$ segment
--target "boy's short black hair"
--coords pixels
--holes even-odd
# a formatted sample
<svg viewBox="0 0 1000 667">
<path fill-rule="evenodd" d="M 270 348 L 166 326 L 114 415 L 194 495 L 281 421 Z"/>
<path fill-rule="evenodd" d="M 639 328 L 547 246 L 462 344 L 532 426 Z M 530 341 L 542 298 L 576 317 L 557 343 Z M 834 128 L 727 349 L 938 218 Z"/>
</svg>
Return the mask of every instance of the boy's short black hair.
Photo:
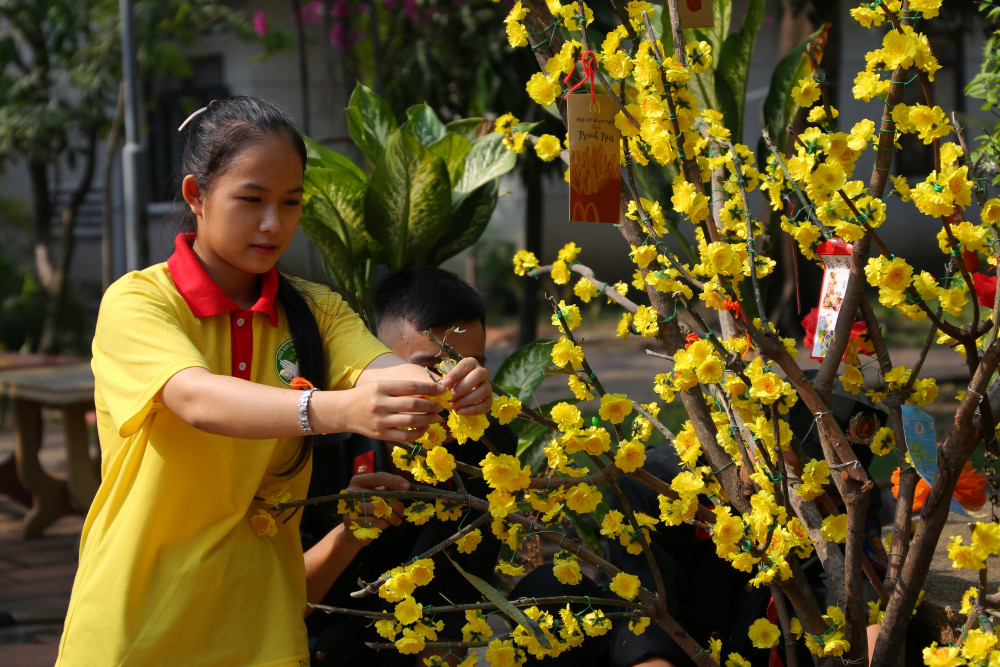
<svg viewBox="0 0 1000 667">
<path fill-rule="evenodd" d="M 485 307 L 482 297 L 476 289 L 452 273 L 435 266 L 395 270 L 383 279 L 374 293 L 372 306 L 376 329 L 381 330 L 384 323 L 399 320 L 407 321 L 420 331 L 467 321 L 478 321 L 485 326 Z"/>
</svg>

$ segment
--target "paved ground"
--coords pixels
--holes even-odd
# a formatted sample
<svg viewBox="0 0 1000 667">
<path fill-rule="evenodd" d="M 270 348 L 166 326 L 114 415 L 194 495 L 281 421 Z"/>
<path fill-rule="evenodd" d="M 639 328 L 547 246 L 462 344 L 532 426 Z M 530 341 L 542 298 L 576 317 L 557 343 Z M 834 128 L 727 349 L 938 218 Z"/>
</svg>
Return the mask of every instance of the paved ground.
<svg viewBox="0 0 1000 667">
<path fill-rule="evenodd" d="M 77 515 L 64 517 L 48 528 L 40 539 L 25 541 L 20 538 L 20 526 L 26 507 L 0 491 L 0 618 L 0 664 L 15 667 L 33 667 L 54 664 L 64 617 L 77 564 L 77 548 L 84 517 Z M 41 459 L 49 472 L 58 477 L 65 469 L 60 427 L 51 421 L 46 426 L 47 433 Z M 13 437 L 8 422 L 0 425 L 0 462 L 5 461 L 13 450 Z"/>
<path fill-rule="evenodd" d="M 79 516 L 66 516 L 49 529 L 40 540 L 24 541 L 19 538 L 20 522 L 25 508 L 0 490 L 0 665 L 30 667 L 53 664 L 76 565 L 78 536 L 84 520 Z M 609 391 L 624 391 L 643 400 L 652 399 L 651 374 L 668 368 L 668 362 L 641 354 L 622 354 L 622 346 L 638 353 L 650 343 L 636 338 L 610 345 L 606 334 L 592 333 L 585 344 L 592 365 Z M 946 555 L 946 540 L 942 540 L 928 583 L 929 598 L 957 606 L 961 593 L 973 583 L 972 578 L 952 569 Z M 64 461 L 59 424 L 49 423 L 42 458 L 43 464 L 56 475 L 62 472 Z M 957 355 L 940 351 L 927 361 L 927 374 L 951 378 L 961 369 Z M 492 370 L 514 349 L 509 337 L 491 332 L 490 365 Z M 0 421 L 0 462 L 5 461 L 13 450 L 13 439 L 9 423 Z M 953 515 L 948 530 L 950 534 L 962 534 L 969 541 L 968 520 Z M 540 398 L 562 394 L 564 384 L 550 380 L 555 388 L 543 391 Z M 895 362 L 912 364 L 916 352 L 899 354 Z M 12 625 L 3 623 L 4 613 L 12 614 L 17 622 Z M 988 519 L 983 511 L 980 520 Z"/>
</svg>

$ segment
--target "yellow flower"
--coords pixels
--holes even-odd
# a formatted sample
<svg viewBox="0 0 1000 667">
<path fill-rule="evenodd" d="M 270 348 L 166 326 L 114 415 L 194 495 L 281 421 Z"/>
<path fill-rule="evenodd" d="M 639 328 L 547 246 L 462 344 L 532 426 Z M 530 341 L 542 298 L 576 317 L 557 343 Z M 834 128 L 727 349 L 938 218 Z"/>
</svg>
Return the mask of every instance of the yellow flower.
<svg viewBox="0 0 1000 667">
<path fill-rule="evenodd" d="M 760 401 L 766 405 L 772 404 L 781 398 L 787 393 L 791 391 L 791 387 L 789 383 L 780 379 L 775 373 L 767 372 L 753 378 L 750 390 L 750 396 Z"/>
<path fill-rule="evenodd" d="M 777 645 L 781 632 L 777 626 L 765 618 L 758 618 L 750 627 L 748 631 L 748 635 L 754 646 L 759 649 L 766 649 Z"/>
<path fill-rule="evenodd" d="M 589 303 L 591 299 L 599 295 L 599 291 L 596 285 L 588 277 L 581 277 L 574 287 L 574 294 L 585 303 Z"/>
<path fill-rule="evenodd" d="M 792 97 L 796 104 L 802 107 L 809 107 L 819 100 L 821 93 L 819 86 L 815 80 L 811 77 L 804 77 L 791 91 Z"/>
<path fill-rule="evenodd" d="M 375 622 L 376 632 L 382 637 L 387 639 L 392 642 L 401 629 L 399 623 L 393 619 L 380 619 Z"/>
<path fill-rule="evenodd" d="M 612 580 L 610 586 L 610 590 L 626 600 L 633 600 L 638 593 L 640 582 L 637 576 L 623 572 L 619 572 Z"/>
<path fill-rule="evenodd" d="M 611 54 L 606 55 L 602 58 L 601 62 L 610 77 L 617 79 L 621 79 L 626 77 L 631 73 L 633 66 L 633 60 L 623 51 L 617 51 Z"/>
<path fill-rule="evenodd" d="M 671 200 L 675 212 L 686 214 L 692 223 L 697 223 L 708 217 L 709 213 L 708 198 L 696 188 L 694 184 L 681 180 L 675 180 L 673 194 Z"/>
<path fill-rule="evenodd" d="M 535 72 L 526 84 L 526 90 L 533 101 L 543 107 L 553 104 L 561 89 L 558 75 L 547 75 L 541 72 Z"/>
<path fill-rule="evenodd" d="M 422 617 L 422 604 L 418 603 L 412 596 L 408 596 L 396 605 L 394 612 L 395 618 L 403 625 L 410 625 L 418 620 Z"/>
<path fill-rule="evenodd" d="M 538 139 L 534 146 L 536 153 L 540 159 L 546 162 L 550 162 L 559 156 L 562 148 L 559 139 L 550 134 L 543 134 Z"/>
<path fill-rule="evenodd" d="M 568 338 L 562 337 L 553 347 L 551 354 L 553 363 L 560 368 L 565 367 L 568 365 L 572 368 L 577 368 L 581 366 L 584 358 L 584 354 L 581 347 L 571 342 Z"/>
<path fill-rule="evenodd" d="M 645 337 L 653 337 L 657 336 L 659 329 L 658 314 L 655 308 L 639 305 L 633 319 L 633 326 L 637 333 Z"/>
<path fill-rule="evenodd" d="M 589 484 L 578 484 L 570 489 L 566 494 L 566 506 L 571 510 L 580 514 L 588 514 L 595 509 L 602 499 L 602 494 L 598 491 L 597 487 Z"/>
<path fill-rule="evenodd" d="M 829 479 L 830 471 L 828 463 L 822 459 L 816 460 L 814 459 L 806 463 L 803 468 L 802 479 L 802 483 L 796 491 L 796 494 L 805 499 L 810 500 L 818 497 L 824 493 L 823 487 L 828 483 Z"/>
<path fill-rule="evenodd" d="M 626 473 L 631 473 L 643 466 L 646 458 L 645 447 L 639 440 L 629 440 L 621 445 L 615 455 L 615 465 Z"/>
<path fill-rule="evenodd" d="M 917 42 L 913 37 L 911 28 L 911 34 L 890 29 L 883 38 L 883 48 L 879 51 L 882 61 L 885 65 L 885 69 L 890 70 L 899 67 L 906 68 L 913 64 L 913 60 L 917 53 Z"/>
<path fill-rule="evenodd" d="M 459 519 L 464 508 L 463 505 L 454 501 L 438 498 L 435 502 L 435 515 L 438 520 L 445 521 L 454 521 Z"/>
<path fill-rule="evenodd" d="M 977 628 L 968 633 L 962 647 L 962 654 L 966 659 L 978 662 L 985 662 L 990 658 L 990 653 L 997 644 L 997 636 L 993 633 L 987 633 L 981 628 Z"/>
<path fill-rule="evenodd" d="M 435 514 L 435 505 L 418 500 L 412 503 L 405 511 L 405 518 L 409 521 L 417 525 L 423 525 Z"/>
<path fill-rule="evenodd" d="M 591 637 L 604 635 L 611 627 L 611 621 L 605 617 L 602 610 L 597 609 L 584 616 L 582 625 L 585 633 Z"/>
<path fill-rule="evenodd" d="M 511 561 L 501 561 L 497 564 L 495 569 L 509 576 L 518 576 L 524 574 L 524 565 L 516 565 Z"/>
<path fill-rule="evenodd" d="M 560 259 L 554 262 L 550 275 L 555 283 L 560 285 L 567 284 L 570 278 L 570 271 L 566 262 Z"/>
<path fill-rule="evenodd" d="M 631 400 L 624 394 L 607 393 L 602 396 L 599 411 L 600 418 L 609 421 L 613 424 L 620 424 L 624 421 L 625 417 L 632 413 L 633 409 Z"/>
<path fill-rule="evenodd" d="M 564 550 L 556 553 L 553 559 L 553 573 L 557 580 L 563 584 L 574 585 L 582 582 L 582 575 L 578 560 L 572 553 Z"/>
<path fill-rule="evenodd" d="M 493 636 L 493 632 L 485 618 L 480 610 L 465 610 L 466 624 L 462 627 L 463 639 L 464 642 L 482 641 Z"/>
<path fill-rule="evenodd" d="M 952 646 L 938 646 L 937 642 L 933 642 L 930 646 L 923 649 L 922 653 L 925 665 L 929 667 L 957 667 L 966 663 L 959 655 L 959 648 Z"/>
<path fill-rule="evenodd" d="M 685 46 L 685 50 L 689 67 L 694 74 L 698 74 L 704 72 L 711 66 L 712 60 L 711 52 L 712 48 L 710 44 L 704 41 L 699 41 L 695 40 L 687 43 Z"/>
<path fill-rule="evenodd" d="M 415 654 L 419 653 L 424 649 L 426 640 L 423 635 L 410 628 L 404 628 L 402 637 L 395 642 L 396 649 L 403 654 Z"/>
<path fill-rule="evenodd" d="M 568 385 L 570 390 L 578 400 L 585 401 L 593 400 L 594 396 L 591 392 L 587 383 L 576 375 L 570 375 L 567 379 Z"/>
<path fill-rule="evenodd" d="M 985 567 L 984 558 L 981 554 L 977 553 L 973 546 L 964 546 L 962 536 L 956 535 L 950 538 L 948 549 L 948 555 L 952 562 L 953 569 L 964 569 L 979 570 Z"/>
<path fill-rule="evenodd" d="M 557 327 L 560 332 L 564 334 L 566 333 L 563 326 L 562 320 L 566 320 L 566 325 L 571 331 L 579 326 L 582 320 L 581 317 L 579 307 L 575 305 L 568 305 L 561 299 L 557 307 L 557 312 L 551 316 L 551 321 L 552 325 Z"/>
<path fill-rule="evenodd" d="M 517 657 L 517 653 L 513 644 L 504 640 L 496 639 L 490 642 L 485 652 L 485 658 L 491 667 L 514 667 L 518 664 Z"/>
<path fill-rule="evenodd" d="M 463 415 L 451 410 L 448 416 L 447 425 L 452 435 L 460 445 L 469 440 L 477 441 L 482 437 L 489 425 L 488 417 L 484 414 L 474 415 Z"/>
<path fill-rule="evenodd" d="M 847 514 L 840 514 L 825 517 L 822 522 L 820 532 L 824 540 L 840 543 L 846 541 L 847 519 Z"/>
<path fill-rule="evenodd" d="M 509 423 L 521 413 L 522 405 L 518 398 L 511 396 L 498 396 L 493 399 L 491 407 L 491 414 L 501 425 L 505 425 Z"/>
<path fill-rule="evenodd" d="M 629 628 L 631 632 L 637 636 L 643 634 L 650 624 L 650 617 L 644 616 L 637 619 L 634 618 L 629 620 Z"/>
<path fill-rule="evenodd" d="M 551 418 L 559 425 L 560 429 L 564 432 L 581 427 L 583 423 L 581 412 L 576 406 L 565 402 L 559 402 L 550 411 Z"/>
<path fill-rule="evenodd" d="M 354 537 L 359 540 L 370 540 L 375 539 L 380 535 L 381 531 L 380 529 L 367 522 L 363 523 L 352 521 L 350 525 L 350 529 Z"/>
<path fill-rule="evenodd" d="M 517 21 L 506 21 L 505 26 L 509 44 L 515 48 L 528 45 L 528 33 L 523 24 Z"/>
<path fill-rule="evenodd" d="M 515 253 L 513 260 L 514 264 L 514 271 L 516 275 L 522 276 L 526 275 L 528 271 L 532 271 L 540 267 L 539 262 L 535 255 L 529 251 L 525 250 L 520 250 Z"/>
<path fill-rule="evenodd" d="M 574 262 L 581 251 L 581 248 L 571 241 L 565 244 L 558 252 L 558 259 L 564 262 L 569 263 Z"/>
<path fill-rule="evenodd" d="M 284 485 L 272 485 L 265 488 L 260 494 L 264 502 L 270 506 L 274 506 L 286 502 L 291 499 L 291 491 Z"/>
<path fill-rule="evenodd" d="M 975 525 L 972 537 L 972 544 L 974 549 L 985 558 L 988 555 L 996 555 L 1000 554 L 1000 524 L 979 522 Z"/>
<path fill-rule="evenodd" d="M 456 466 L 455 458 L 445 447 L 439 445 L 427 452 L 426 459 L 426 464 L 431 468 L 437 481 L 444 482 L 450 479 Z"/>
<path fill-rule="evenodd" d="M 513 493 L 527 487 L 530 482 L 530 468 L 526 465 L 522 467 L 519 460 L 515 456 L 507 454 L 498 454 L 489 453 L 480 463 L 483 473 L 483 477 L 491 488 Z"/>
<path fill-rule="evenodd" d="M 895 446 L 895 439 L 892 429 L 888 427 L 882 427 L 876 433 L 871 443 L 870 447 L 875 455 L 884 455 L 889 453 Z"/>
<path fill-rule="evenodd" d="M 277 532 L 277 526 L 271 513 L 266 510 L 258 509 L 257 514 L 250 518 L 251 527 L 257 535 L 263 537 L 273 537 Z"/>
<path fill-rule="evenodd" d="M 1000 221 L 1000 199 L 995 198 L 991 198 L 983 204 L 981 213 L 982 221 L 987 224 L 994 224 Z"/>
<path fill-rule="evenodd" d="M 646 268 L 658 255 L 655 245 L 645 244 L 640 246 L 631 246 L 632 250 L 629 255 L 638 267 L 642 268 Z"/>
<path fill-rule="evenodd" d="M 459 552 L 467 554 L 474 552 L 482 540 L 482 532 L 477 528 L 458 539 L 455 544 Z"/>
</svg>

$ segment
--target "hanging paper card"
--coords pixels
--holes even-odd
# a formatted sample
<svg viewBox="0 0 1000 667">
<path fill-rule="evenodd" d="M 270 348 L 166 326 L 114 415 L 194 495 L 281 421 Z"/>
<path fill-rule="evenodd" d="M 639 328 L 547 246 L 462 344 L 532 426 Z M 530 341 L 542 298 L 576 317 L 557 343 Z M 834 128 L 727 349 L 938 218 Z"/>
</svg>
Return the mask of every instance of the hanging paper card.
<svg viewBox="0 0 1000 667">
<path fill-rule="evenodd" d="M 901 408 L 904 434 L 907 449 L 916 471 L 927 484 L 931 487 L 937 474 L 937 445 L 933 417 L 921 410 L 904 404 Z M 951 498 L 951 511 L 967 516 L 968 514 L 956 500 Z"/>
<path fill-rule="evenodd" d="M 691 28 L 712 27 L 714 24 L 714 15 L 713 11 L 712 0 L 677 0 L 678 10 L 682 28 Z"/>
<path fill-rule="evenodd" d="M 567 96 L 568 104 L 567 108 L 570 163 L 570 221 L 619 224 L 621 211 L 621 183 L 619 133 L 614 124 L 615 117 L 618 109 L 606 95 L 572 94 Z"/>
<path fill-rule="evenodd" d="M 822 243 L 816 251 L 825 266 L 813 345 L 810 355 L 813 359 L 823 359 L 831 342 L 846 290 L 851 263 L 851 254 L 852 246 L 840 239 L 833 239 Z"/>
</svg>

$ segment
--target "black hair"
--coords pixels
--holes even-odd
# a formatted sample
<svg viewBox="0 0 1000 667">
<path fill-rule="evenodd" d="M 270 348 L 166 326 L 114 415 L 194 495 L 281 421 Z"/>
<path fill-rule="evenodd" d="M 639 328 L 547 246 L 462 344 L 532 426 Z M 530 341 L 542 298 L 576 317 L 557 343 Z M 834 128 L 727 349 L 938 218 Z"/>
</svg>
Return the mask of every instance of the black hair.
<svg viewBox="0 0 1000 667">
<path fill-rule="evenodd" d="M 408 322 L 421 331 L 465 321 L 478 321 L 485 326 L 485 309 L 483 299 L 476 289 L 452 273 L 436 267 L 398 269 L 387 275 L 375 290 L 373 298 L 373 312 L 376 329 L 380 331 L 385 323 L 403 320 Z"/>
<path fill-rule="evenodd" d="M 180 178 L 193 174 L 202 195 L 208 194 L 217 178 L 228 170 L 234 161 L 248 148 L 268 138 L 282 138 L 290 141 L 301 157 L 303 172 L 306 164 L 306 150 L 304 142 L 288 114 L 271 102 L 253 97 L 237 96 L 214 101 L 187 121 L 181 130 L 182 150 L 180 165 Z M 285 275 L 278 273 L 277 300 L 283 308 L 291 333 L 298 360 L 298 373 L 318 388 L 322 388 L 325 372 L 322 338 L 314 315 L 303 296 Z M 305 436 L 288 466 L 278 474 L 291 477 L 301 470 L 309 459 L 313 445 L 313 436 Z M 182 231 L 196 231 L 196 217 L 188 207 L 183 207 L 184 213 L 179 223 Z"/>
</svg>

